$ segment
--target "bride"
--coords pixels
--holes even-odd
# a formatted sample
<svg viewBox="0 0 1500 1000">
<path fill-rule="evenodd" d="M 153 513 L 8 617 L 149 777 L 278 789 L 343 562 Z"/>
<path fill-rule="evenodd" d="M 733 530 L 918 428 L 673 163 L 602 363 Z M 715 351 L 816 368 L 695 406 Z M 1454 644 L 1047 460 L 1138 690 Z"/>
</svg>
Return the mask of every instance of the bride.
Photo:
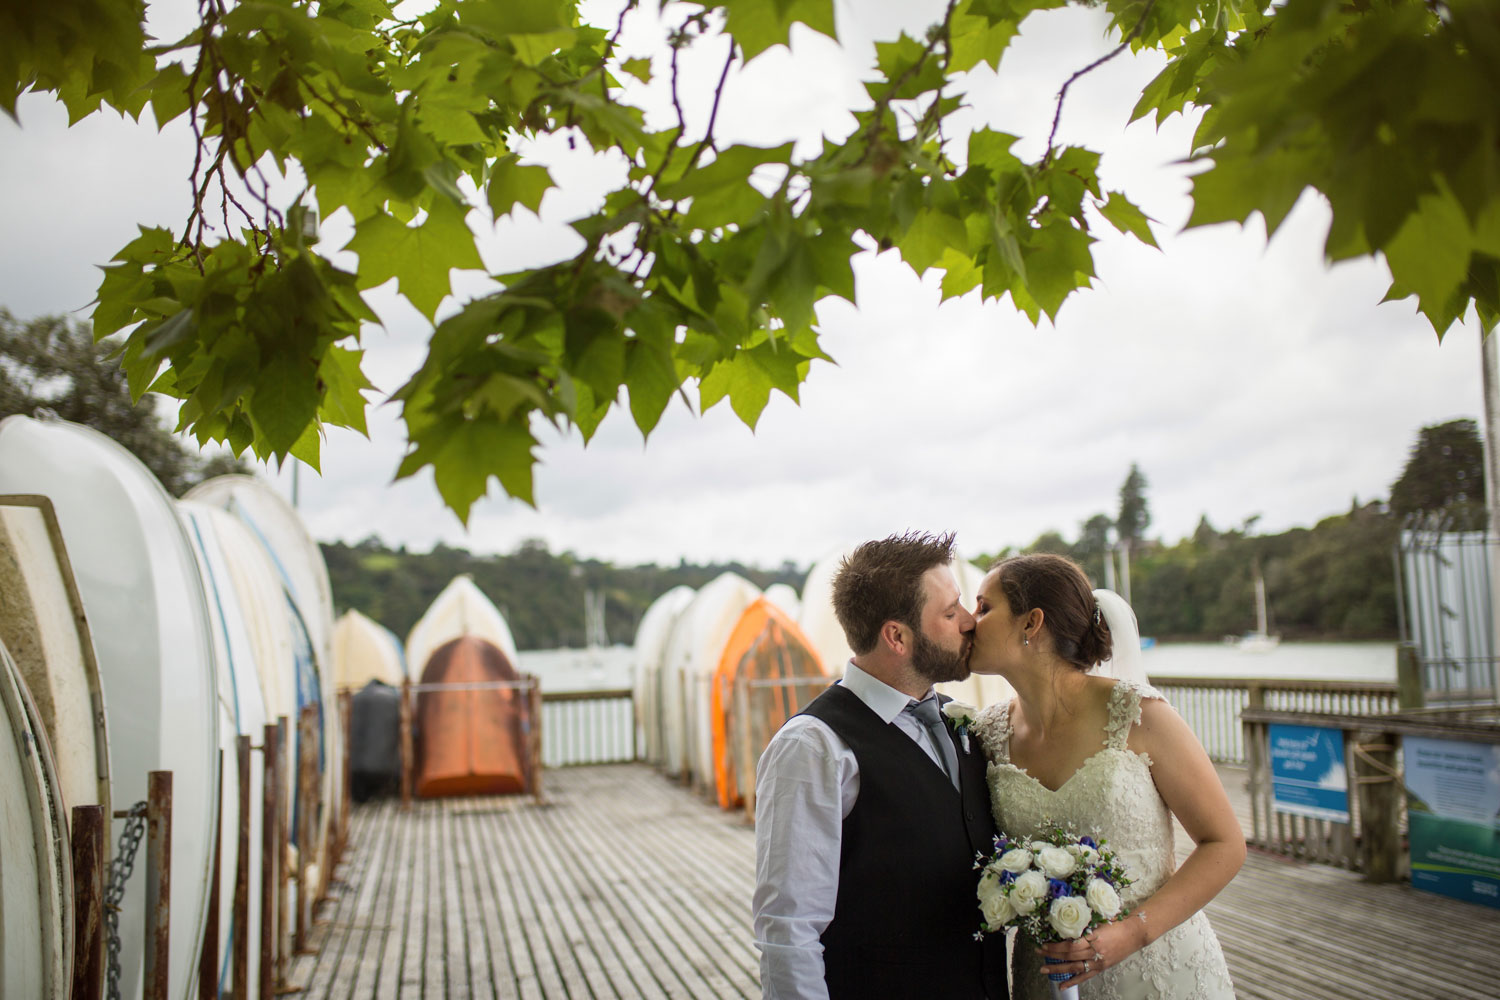
<svg viewBox="0 0 1500 1000">
<path fill-rule="evenodd" d="M 989 760 L 988 777 L 996 826 L 1011 837 L 1026 838 L 1057 826 L 1106 839 L 1134 882 L 1124 892 L 1124 915 L 1075 941 L 1046 945 L 1017 941 L 1013 979 L 1015 1000 L 1048 996 L 1046 973 L 1072 974 L 1083 1000 L 1232 1000 L 1234 993 L 1220 946 L 1201 909 L 1234 878 L 1245 857 L 1244 835 L 1210 760 L 1190 728 L 1146 682 L 1139 666 L 1139 636 L 1130 606 L 1110 591 L 1092 591 L 1083 571 L 1067 558 L 1041 553 L 1004 560 L 987 574 L 979 593 L 970 666 L 975 673 L 1001 674 L 1016 689 L 1015 699 L 986 708 L 974 727 Z M 1175 868 L 1173 815 L 1197 844 L 1180 868 Z M 1063 963 L 1043 966 L 1043 954 Z"/>
</svg>

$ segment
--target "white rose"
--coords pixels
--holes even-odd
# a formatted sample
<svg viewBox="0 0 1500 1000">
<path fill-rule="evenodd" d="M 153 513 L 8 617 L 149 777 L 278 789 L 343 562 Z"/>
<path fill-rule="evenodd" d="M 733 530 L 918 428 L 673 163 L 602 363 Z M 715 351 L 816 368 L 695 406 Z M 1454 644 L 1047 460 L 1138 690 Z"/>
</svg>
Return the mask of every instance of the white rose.
<svg viewBox="0 0 1500 1000">
<path fill-rule="evenodd" d="M 1085 899 L 1077 896 L 1063 896 L 1052 901 L 1048 914 L 1048 922 L 1061 938 L 1072 940 L 1080 937 L 1092 921 L 1093 913 Z"/>
<path fill-rule="evenodd" d="M 1048 842 L 1038 840 L 1030 843 L 1029 848 L 1034 854 L 1038 854 L 1042 851 L 1052 847 Z"/>
<path fill-rule="evenodd" d="M 1113 920 L 1118 914 L 1122 906 L 1122 902 L 1117 892 L 1106 880 L 1094 878 L 1087 883 L 1084 897 L 1091 908 L 1105 920 Z"/>
<path fill-rule="evenodd" d="M 1066 879 L 1076 870 L 1077 860 L 1067 850 L 1057 847 L 1048 847 L 1037 854 L 1037 862 L 1040 868 L 1051 878 Z"/>
<path fill-rule="evenodd" d="M 1019 874 L 1029 869 L 1033 861 L 1033 856 L 1031 852 L 1023 848 L 1014 848 L 1002 854 L 997 863 L 1000 870 L 1015 874 Z"/>
<path fill-rule="evenodd" d="M 1011 887 L 1009 901 L 1016 913 L 1023 916 L 1032 913 L 1048 893 L 1048 881 L 1039 871 L 1028 871 L 1016 878 Z"/>
<path fill-rule="evenodd" d="M 1068 843 L 1064 848 L 1067 852 L 1076 858 L 1082 857 L 1085 846 L 1077 843 Z"/>
<path fill-rule="evenodd" d="M 1077 845 L 1079 848 L 1079 858 L 1084 864 L 1092 866 L 1099 860 L 1099 854 L 1096 849 L 1087 845 Z"/>
<path fill-rule="evenodd" d="M 1002 928 L 1016 916 L 1016 912 L 996 875 L 988 871 L 980 880 L 978 891 L 979 902 L 985 930 L 993 932 Z"/>
<path fill-rule="evenodd" d="M 943 705 L 942 712 L 948 719 L 955 720 L 961 723 L 965 723 L 974 719 L 978 713 L 977 709 L 967 704 L 956 701 L 951 701 Z"/>
</svg>

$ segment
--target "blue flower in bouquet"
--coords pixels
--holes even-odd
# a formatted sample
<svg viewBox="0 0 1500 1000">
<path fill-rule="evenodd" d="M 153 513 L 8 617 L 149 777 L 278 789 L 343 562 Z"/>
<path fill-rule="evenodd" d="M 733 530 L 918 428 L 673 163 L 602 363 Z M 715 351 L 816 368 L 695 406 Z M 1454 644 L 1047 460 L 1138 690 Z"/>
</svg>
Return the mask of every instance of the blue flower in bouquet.
<svg viewBox="0 0 1500 1000">
<path fill-rule="evenodd" d="M 1067 882 L 1060 879 L 1053 878 L 1048 880 L 1049 897 L 1054 899 L 1071 896 L 1073 895 L 1072 887 Z"/>
</svg>

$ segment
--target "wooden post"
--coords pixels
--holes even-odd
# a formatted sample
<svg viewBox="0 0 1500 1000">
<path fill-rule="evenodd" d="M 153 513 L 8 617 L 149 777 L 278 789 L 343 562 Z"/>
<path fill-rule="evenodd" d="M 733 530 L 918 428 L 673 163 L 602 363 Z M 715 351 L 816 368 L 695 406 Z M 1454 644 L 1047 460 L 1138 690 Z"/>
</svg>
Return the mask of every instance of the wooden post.
<svg viewBox="0 0 1500 1000">
<path fill-rule="evenodd" d="M 402 769 L 401 778 L 401 805 L 403 809 L 410 809 L 414 777 L 413 705 L 410 678 L 403 680 L 400 707 L 400 729 Z"/>
<path fill-rule="evenodd" d="M 755 817 L 755 800 L 754 749 L 750 710 L 749 679 L 742 675 L 736 677 L 734 683 L 734 710 L 731 717 L 739 747 L 740 766 L 735 767 L 737 779 L 744 788 L 744 807 L 747 820 L 753 824 Z"/>
<path fill-rule="evenodd" d="M 294 922 L 293 952 L 298 955 L 307 952 L 308 923 L 314 893 L 309 883 L 309 872 L 314 860 L 317 825 L 313 786 L 316 774 L 316 706 L 308 705 L 299 712 L 297 766 L 297 779 L 299 810 L 297 821 L 298 859 L 297 872 L 297 901 Z"/>
<path fill-rule="evenodd" d="M 220 914 L 222 867 L 224 776 L 224 753 L 222 749 L 218 753 L 219 773 L 217 815 L 219 820 L 208 870 L 209 883 L 209 896 L 199 957 L 198 978 L 198 1000 L 217 1000 L 219 994 Z"/>
<path fill-rule="evenodd" d="M 1260 730 L 1263 724 L 1242 721 L 1242 730 L 1247 767 L 1246 772 L 1246 788 L 1250 801 L 1252 820 L 1251 844 L 1261 841 L 1263 819 L 1269 827 L 1269 817 L 1262 817 L 1262 803 L 1263 779 L 1262 768 L 1266 765 L 1261 751 Z M 1247 708 L 1264 708 L 1264 691 L 1259 683 L 1252 681 L 1249 686 Z"/>
<path fill-rule="evenodd" d="M 1395 776 L 1396 738 L 1392 733 L 1362 732 L 1355 736 L 1354 762 L 1360 824 L 1360 866 L 1370 882 L 1392 882 L 1398 879 L 1400 843 L 1398 825 L 1400 785 Z"/>
<path fill-rule="evenodd" d="M 352 692 L 345 691 L 339 694 L 339 707 L 342 730 L 343 747 L 342 768 L 343 779 L 340 799 L 337 850 L 335 861 L 341 860 L 347 846 L 352 810 Z"/>
<path fill-rule="evenodd" d="M 291 876 L 289 827 L 293 813 L 295 791 L 288 793 L 288 774 L 294 762 L 290 750 L 293 733 L 288 716 L 280 716 L 278 720 L 277 777 L 276 855 L 277 881 L 276 916 L 276 965 L 274 981 L 278 986 L 286 981 L 290 933 L 289 894 Z"/>
<path fill-rule="evenodd" d="M 526 693 L 530 723 L 530 730 L 527 749 L 529 761 L 531 791 L 537 804 L 543 803 L 542 772 L 542 734 L 543 702 L 539 679 L 532 675 L 528 675 L 531 684 Z"/>
<path fill-rule="evenodd" d="M 172 788 L 172 771 L 153 771 L 148 773 L 146 832 L 147 839 L 145 952 L 143 966 L 144 1000 L 168 1000 L 169 992 Z"/>
<path fill-rule="evenodd" d="M 275 994 L 278 949 L 277 900 L 279 843 L 278 828 L 281 792 L 279 757 L 280 735 L 279 725 L 265 725 L 263 741 L 262 862 L 259 980 L 260 1000 L 272 1000 Z"/>
<path fill-rule="evenodd" d="M 1414 643 L 1399 643 L 1396 648 L 1397 706 L 1402 710 L 1419 709 L 1425 707 L 1425 692 L 1420 659 L 1417 648 Z"/>
<path fill-rule="evenodd" d="M 71 856 L 74 890 L 74 961 L 70 996 L 76 1000 L 97 1000 L 101 997 L 104 975 L 104 949 L 103 925 L 105 821 L 101 805 L 73 807 L 72 811 Z"/>
<path fill-rule="evenodd" d="M 234 1000 L 248 1000 L 249 982 L 248 964 L 249 946 L 249 924 L 251 797 L 251 738 L 247 735 L 240 735 L 236 741 L 236 763 L 238 811 L 239 822 L 236 832 L 236 859 L 234 895 L 232 903 L 231 989 Z"/>
</svg>

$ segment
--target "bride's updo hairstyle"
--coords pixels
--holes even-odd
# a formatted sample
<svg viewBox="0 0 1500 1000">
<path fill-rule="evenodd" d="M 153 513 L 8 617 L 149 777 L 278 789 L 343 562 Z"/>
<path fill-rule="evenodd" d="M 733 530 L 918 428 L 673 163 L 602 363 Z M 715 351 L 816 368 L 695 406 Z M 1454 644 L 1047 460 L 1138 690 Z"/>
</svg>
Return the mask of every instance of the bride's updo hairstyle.
<svg viewBox="0 0 1500 1000">
<path fill-rule="evenodd" d="M 1112 655 L 1112 640 L 1109 628 L 1098 608 L 1089 580 L 1081 568 L 1069 558 L 1052 554 L 1031 554 L 1004 559 L 993 568 L 999 571 L 999 585 L 1013 615 L 1023 616 L 1033 609 L 1040 609 L 1044 615 L 1043 624 L 1052 637 L 1055 651 L 1062 659 L 1085 672 Z"/>
</svg>

